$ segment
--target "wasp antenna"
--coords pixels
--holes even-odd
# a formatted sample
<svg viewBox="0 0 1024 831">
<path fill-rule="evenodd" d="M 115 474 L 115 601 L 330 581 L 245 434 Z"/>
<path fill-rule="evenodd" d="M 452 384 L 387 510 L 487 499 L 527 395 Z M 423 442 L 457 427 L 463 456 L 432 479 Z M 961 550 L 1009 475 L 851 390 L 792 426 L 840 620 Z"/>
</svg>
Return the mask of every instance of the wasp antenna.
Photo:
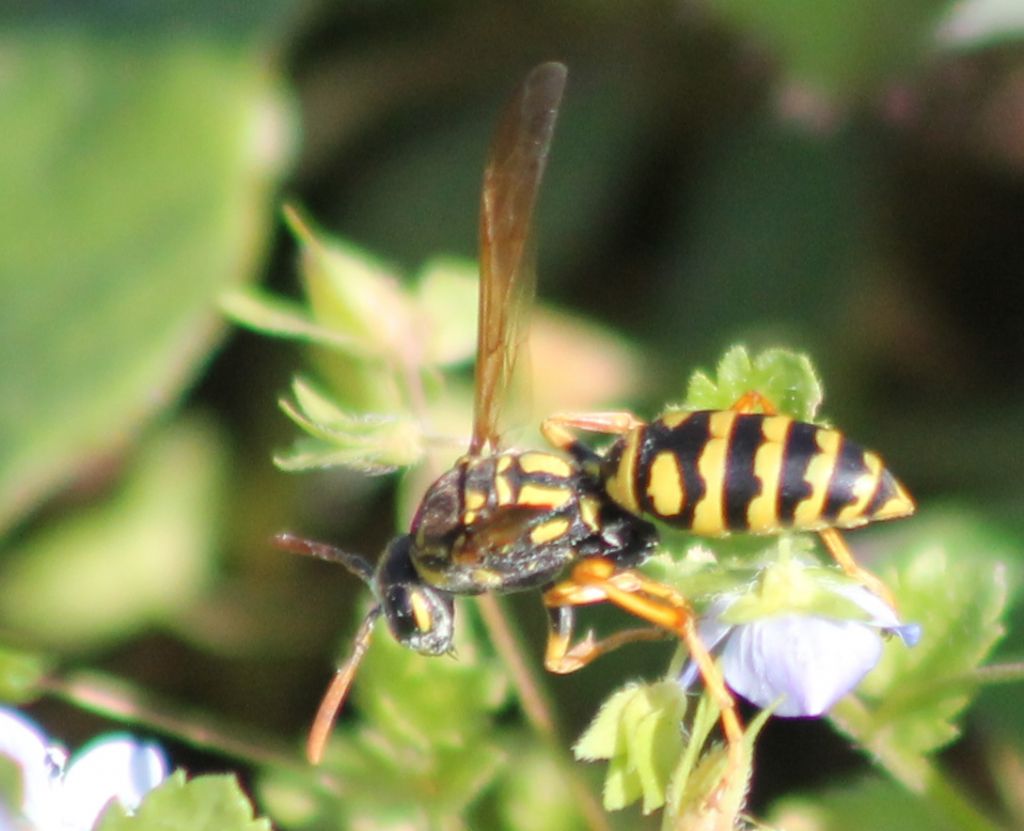
<svg viewBox="0 0 1024 831">
<path fill-rule="evenodd" d="M 313 765 L 320 765 L 326 744 L 335 722 L 368 647 L 373 628 L 382 611 L 380 605 L 374 605 L 364 619 L 356 636 L 351 653 L 343 665 L 337 670 L 322 699 L 307 739 L 306 752 L 308 761 Z"/>
<path fill-rule="evenodd" d="M 304 538 L 286 532 L 275 535 L 273 539 L 275 545 L 292 553 L 296 553 L 335 563 L 341 564 L 352 573 L 368 584 L 372 585 L 374 569 L 368 560 L 359 555 L 348 552 L 328 544 Z"/>
</svg>

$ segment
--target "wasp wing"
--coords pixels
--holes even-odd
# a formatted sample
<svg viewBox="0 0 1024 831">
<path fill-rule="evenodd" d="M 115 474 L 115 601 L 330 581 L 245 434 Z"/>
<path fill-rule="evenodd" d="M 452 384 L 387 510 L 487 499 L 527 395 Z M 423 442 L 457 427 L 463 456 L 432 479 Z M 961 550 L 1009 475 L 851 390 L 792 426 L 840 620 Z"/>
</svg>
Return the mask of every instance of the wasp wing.
<svg viewBox="0 0 1024 831">
<path fill-rule="evenodd" d="M 505 108 L 492 141 L 482 189 L 480 227 L 480 284 L 473 430 L 469 453 L 479 455 L 487 445 L 493 450 L 499 444 L 501 415 L 508 388 L 527 336 L 526 317 L 534 294 L 536 279 L 532 236 L 533 214 L 567 74 L 566 66 L 552 62 L 534 68 Z"/>
</svg>

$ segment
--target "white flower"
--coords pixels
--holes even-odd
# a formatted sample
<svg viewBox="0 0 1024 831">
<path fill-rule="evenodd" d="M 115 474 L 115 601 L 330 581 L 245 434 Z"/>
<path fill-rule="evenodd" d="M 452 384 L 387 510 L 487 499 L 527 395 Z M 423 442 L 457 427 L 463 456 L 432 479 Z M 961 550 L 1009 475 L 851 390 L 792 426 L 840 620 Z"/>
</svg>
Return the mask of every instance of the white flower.
<svg viewBox="0 0 1024 831">
<path fill-rule="evenodd" d="M 920 626 L 902 624 L 893 609 L 862 585 L 834 580 L 812 580 L 788 565 L 778 566 L 779 572 L 762 574 L 762 584 L 752 593 L 731 593 L 715 599 L 702 617 L 697 631 L 709 650 L 719 655 L 721 671 L 730 688 L 761 708 L 775 705 L 774 714 L 785 717 L 817 717 L 829 710 L 837 701 L 853 690 L 882 657 L 883 635 L 895 634 L 911 647 L 920 639 Z M 691 660 L 684 668 L 679 681 L 687 688 L 695 682 L 698 674 Z"/>
<path fill-rule="evenodd" d="M 38 726 L 15 710 L 0 707 L 0 754 L 12 758 L 22 770 L 22 799 L 20 805 L 6 805 L 0 802 L 0 830 L 10 828 L 29 831 L 90 831 L 112 799 L 129 811 L 138 807 L 144 795 L 167 776 L 167 761 L 161 749 L 154 744 L 141 743 L 126 734 L 113 734 L 98 738 L 68 761 L 66 752 L 61 746 L 51 743 Z"/>
</svg>

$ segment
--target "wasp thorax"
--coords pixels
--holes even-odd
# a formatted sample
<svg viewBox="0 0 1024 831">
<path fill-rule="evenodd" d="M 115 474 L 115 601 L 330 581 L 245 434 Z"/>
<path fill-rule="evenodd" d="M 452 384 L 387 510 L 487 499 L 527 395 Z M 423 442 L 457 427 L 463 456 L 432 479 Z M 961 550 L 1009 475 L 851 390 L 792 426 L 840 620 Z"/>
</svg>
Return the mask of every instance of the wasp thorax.
<svg viewBox="0 0 1024 831">
<path fill-rule="evenodd" d="M 463 527 L 462 505 L 463 469 L 462 465 L 457 465 L 436 480 L 429 488 L 420 504 L 412 523 L 412 531 L 418 546 L 428 546 L 447 543 Z"/>
<path fill-rule="evenodd" d="M 388 545 L 375 576 L 376 590 L 386 621 L 393 636 L 400 644 L 423 654 L 437 655 L 451 652 L 454 626 L 454 604 L 451 595 L 423 583 L 412 563 L 411 554 L 413 543 L 411 536 L 403 534 Z"/>
</svg>

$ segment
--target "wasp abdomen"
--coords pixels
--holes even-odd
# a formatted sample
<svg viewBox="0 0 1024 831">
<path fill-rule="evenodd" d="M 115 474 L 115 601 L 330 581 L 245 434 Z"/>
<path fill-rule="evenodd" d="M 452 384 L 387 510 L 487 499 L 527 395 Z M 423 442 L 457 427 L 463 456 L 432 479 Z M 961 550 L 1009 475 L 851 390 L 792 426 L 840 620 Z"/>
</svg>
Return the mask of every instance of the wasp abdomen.
<svg viewBox="0 0 1024 831">
<path fill-rule="evenodd" d="M 838 431 L 776 415 L 752 414 L 727 410 L 670 413 L 623 436 L 607 455 L 609 496 L 629 511 L 653 515 L 667 523 L 705 536 L 720 536 L 731 532 L 774 533 L 784 529 L 811 530 L 852 527 L 877 520 L 906 516 L 914 511 L 914 503 L 877 454 L 862 448 Z"/>
</svg>

